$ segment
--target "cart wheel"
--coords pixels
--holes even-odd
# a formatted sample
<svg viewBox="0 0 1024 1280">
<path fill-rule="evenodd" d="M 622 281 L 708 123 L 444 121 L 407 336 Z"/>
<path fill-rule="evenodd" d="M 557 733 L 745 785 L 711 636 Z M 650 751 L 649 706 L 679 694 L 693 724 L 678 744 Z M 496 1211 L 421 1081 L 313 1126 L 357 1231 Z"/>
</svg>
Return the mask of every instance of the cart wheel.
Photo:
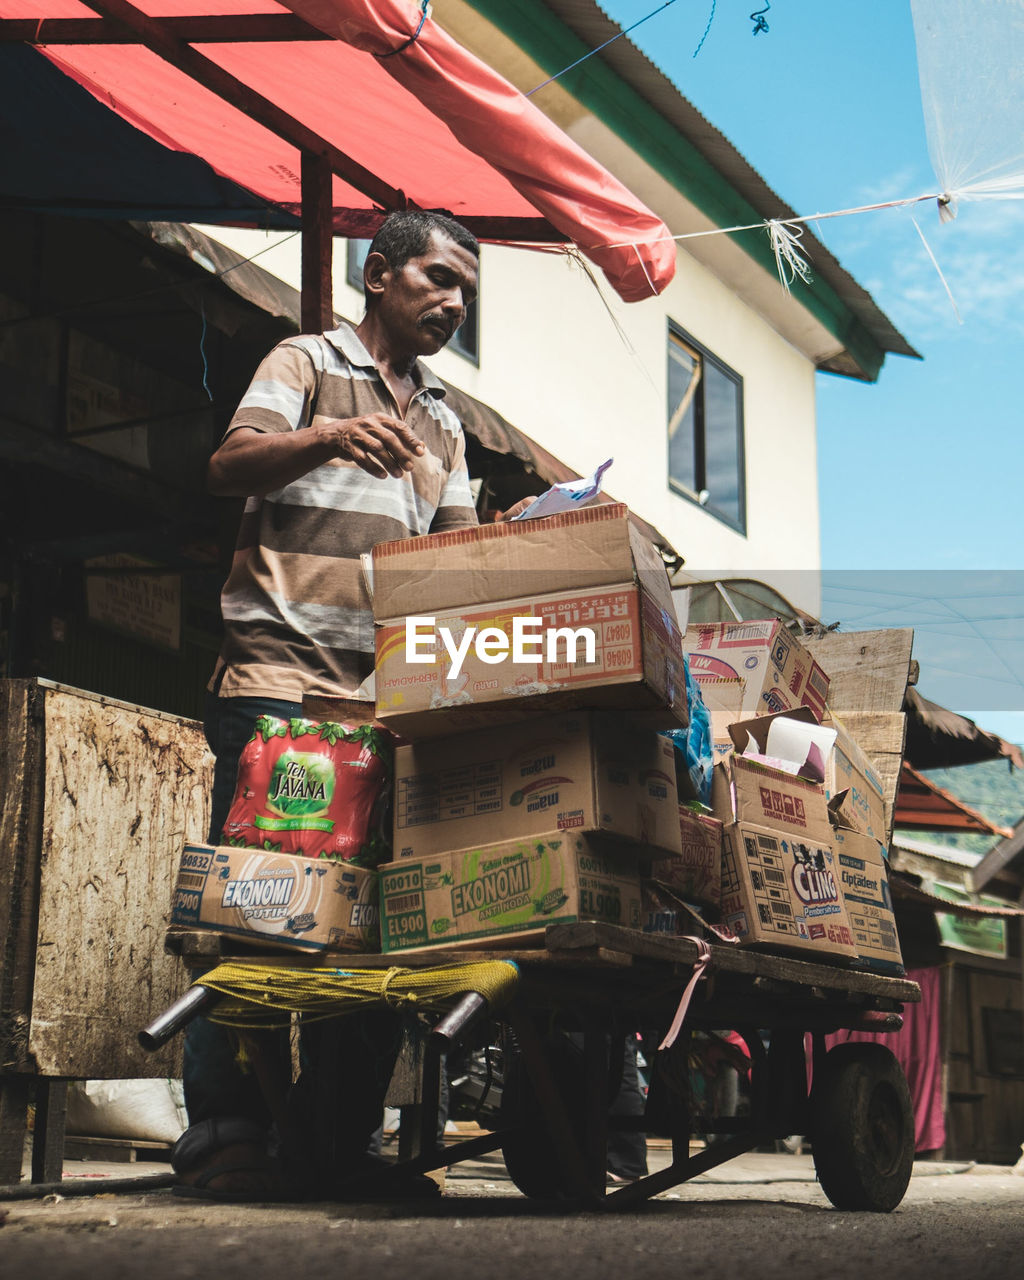
<svg viewBox="0 0 1024 1280">
<path fill-rule="evenodd" d="M 901 1066 L 888 1048 L 874 1043 L 852 1043 L 834 1047 L 825 1057 L 823 1067 L 814 1077 L 811 1100 L 813 1123 L 812 1141 L 815 1169 L 824 1192 L 837 1209 L 891 1212 L 903 1199 L 911 1176 L 914 1153 L 914 1123 L 909 1089 Z"/>
<path fill-rule="evenodd" d="M 501 1125 L 511 1130 L 503 1143 L 502 1150 L 507 1172 L 515 1185 L 526 1197 L 549 1200 L 573 1198 L 575 1194 L 569 1186 L 546 1127 L 541 1109 L 517 1044 L 511 1036 L 506 1056 L 501 1108 Z M 581 1083 L 583 1075 L 583 1050 L 577 1039 L 556 1031 L 544 1040 L 549 1066 L 555 1087 L 563 1101 L 570 1126 L 578 1144 L 582 1147 L 586 1128 L 585 1105 Z M 613 1076 L 609 1085 L 614 1084 L 613 1098 L 619 1087 Z"/>
</svg>

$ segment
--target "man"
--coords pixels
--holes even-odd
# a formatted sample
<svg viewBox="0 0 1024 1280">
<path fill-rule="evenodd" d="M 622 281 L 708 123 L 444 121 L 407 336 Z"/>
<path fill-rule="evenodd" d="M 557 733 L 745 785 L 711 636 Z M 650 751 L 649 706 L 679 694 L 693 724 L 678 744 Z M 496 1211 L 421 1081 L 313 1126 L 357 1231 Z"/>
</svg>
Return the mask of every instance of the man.
<svg viewBox="0 0 1024 1280">
<path fill-rule="evenodd" d="M 428 213 L 399 213 L 388 217 L 372 244 L 364 266 L 365 317 L 355 329 L 347 325 L 323 336 L 304 336 L 282 342 L 261 364 L 208 468 L 213 493 L 247 497 L 234 563 L 222 596 L 225 640 L 211 687 L 217 691 L 213 748 L 218 758 L 213 827 L 218 834 L 234 788 L 236 755 L 260 711 L 296 715 L 304 693 L 355 697 L 373 669 L 373 620 L 358 558 L 378 542 L 477 523 L 465 465 L 465 444 L 459 420 L 445 403 L 443 387 L 417 359 L 438 352 L 454 334 L 477 290 L 477 241 L 455 221 Z"/>
<path fill-rule="evenodd" d="M 448 217 L 419 211 L 391 214 L 370 246 L 364 269 L 365 316 L 358 326 L 283 341 L 264 359 L 208 467 L 211 492 L 247 498 L 232 568 L 222 595 L 225 640 L 210 688 L 206 730 L 216 761 L 210 840 L 218 843 L 235 788 L 238 757 L 258 715 L 300 716 L 303 693 L 365 699 L 364 683 L 373 670 L 373 619 L 358 557 L 378 542 L 475 524 L 461 423 L 444 401 L 444 387 L 418 360 L 441 350 L 462 323 L 477 290 L 478 244 L 467 230 Z M 191 1126 L 174 1151 L 181 1192 L 220 1198 L 265 1198 L 285 1192 L 280 1165 L 266 1153 L 271 1116 L 254 1074 L 239 1071 L 228 1035 L 216 1025 L 199 1019 L 189 1027 L 185 1049 L 185 1093 Z M 291 1173 L 333 1180 L 354 1172 L 377 1125 L 396 1047 L 394 1019 L 372 1014 L 344 1019 L 339 1053 L 347 1075 L 334 1086 L 348 1098 L 318 1166 L 301 1149 Z M 291 1127 L 315 1124 L 316 1073 L 303 1071 L 307 1085 Z M 261 1064 L 262 1075 L 288 1074 L 281 1040 Z"/>
</svg>

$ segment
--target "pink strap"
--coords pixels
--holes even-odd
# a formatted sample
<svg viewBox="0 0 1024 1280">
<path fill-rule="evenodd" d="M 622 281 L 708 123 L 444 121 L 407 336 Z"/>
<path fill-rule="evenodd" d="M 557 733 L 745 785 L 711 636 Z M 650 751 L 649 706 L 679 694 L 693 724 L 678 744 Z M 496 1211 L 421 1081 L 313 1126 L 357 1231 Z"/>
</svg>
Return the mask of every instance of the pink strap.
<svg viewBox="0 0 1024 1280">
<path fill-rule="evenodd" d="M 704 939 L 689 936 L 686 940 L 693 942 L 698 952 L 692 975 L 682 994 L 675 1016 L 669 1029 L 659 1047 L 659 1051 L 671 1048 L 680 1033 L 697 982 L 704 977 L 712 956 L 711 948 Z"/>
</svg>

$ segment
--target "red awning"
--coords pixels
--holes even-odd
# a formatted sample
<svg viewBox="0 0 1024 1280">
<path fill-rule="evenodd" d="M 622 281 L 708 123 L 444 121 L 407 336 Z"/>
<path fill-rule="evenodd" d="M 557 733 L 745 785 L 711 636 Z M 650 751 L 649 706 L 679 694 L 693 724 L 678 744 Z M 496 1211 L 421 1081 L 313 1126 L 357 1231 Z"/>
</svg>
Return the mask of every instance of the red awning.
<svg viewBox="0 0 1024 1280">
<path fill-rule="evenodd" d="M 0 0 L 0 34 L 36 44 L 54 64 L 128 122 L 170 149 L 199 155 L 221 175 L 291 212 L 300 208 L 300 151 L 325 152 L 335 174 L 332 193 L 335 234 L 372 233 L 375 210 L 405 205 L 448 209 L 488 239 L 550 241 L 569 239 L 598 264 L 621 297 L 632 302 L 662 291 L 675 273 L 675 248 L 663 223 L 519 92 L 427 18 L 412 44 L 421 14 L 417 0 L 198 0 L 92 0 Z"/>
</svg>

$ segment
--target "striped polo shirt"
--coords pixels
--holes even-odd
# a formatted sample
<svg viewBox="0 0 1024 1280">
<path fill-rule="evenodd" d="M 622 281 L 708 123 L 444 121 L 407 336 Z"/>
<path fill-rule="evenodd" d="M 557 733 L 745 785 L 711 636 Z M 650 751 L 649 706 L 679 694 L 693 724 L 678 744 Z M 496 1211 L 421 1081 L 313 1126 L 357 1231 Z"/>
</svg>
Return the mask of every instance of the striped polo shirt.
<svg viewBox="0 0 1024 1280">
<path fill-rule="evenodd" d="M 418 388 L 404 419 L 427 448 L 412 470 L 399 478 L 377 479 L 347 460 L 333 459 L 284 487 L 246 501 L 230 575 L 221 594 L 225 639 L 211 688 L 222 674 L 221 696 L 261 696 L 300 701 L 304 693 L 351 697 L 373 669 L 374 635 L 372 612 L 358 557 L 378 543 L 477 523 L 465 461 L 465 442 L 460 420 L 446 403 L 444 386 L 417 361 Z M 353 328 L 347 324 L 323 335 L 294 337 L 276 346 L 260 365 L 225 434 L 243 426 L 270 433 L 304 430 L 320 419 L 343 419 L 374 412 L 402 417 L 391 392 Z"/>
</svg>

